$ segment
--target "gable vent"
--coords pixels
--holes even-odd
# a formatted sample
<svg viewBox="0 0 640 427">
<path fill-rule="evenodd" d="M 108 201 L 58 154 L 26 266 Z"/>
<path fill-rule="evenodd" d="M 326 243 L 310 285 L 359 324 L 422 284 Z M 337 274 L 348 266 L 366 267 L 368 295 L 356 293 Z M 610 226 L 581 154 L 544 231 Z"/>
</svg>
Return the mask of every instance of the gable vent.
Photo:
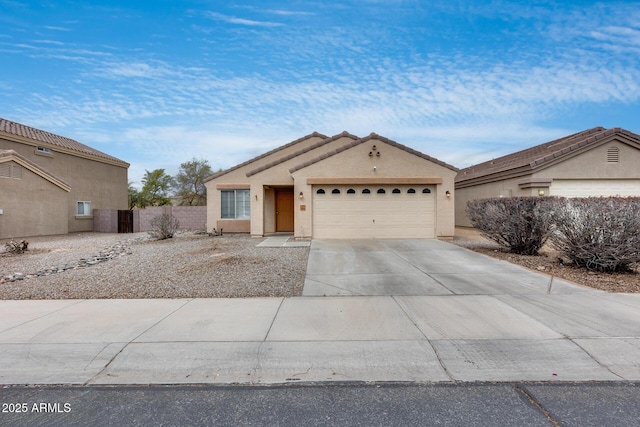
<svg viewBox="0 0 640 427">
<path fill-rule="evenodd" d="M 618 147 L 609 147 L 607 151 L 607 163 L 619 163 L 620 151 Z"/>
<path fill-rule="evenodd" d="M 0 166 L 0 177 L 9 178 L 11 178 L 11 164 L 7 162 L 5 163 L 1 163 Z"/>
</svg>

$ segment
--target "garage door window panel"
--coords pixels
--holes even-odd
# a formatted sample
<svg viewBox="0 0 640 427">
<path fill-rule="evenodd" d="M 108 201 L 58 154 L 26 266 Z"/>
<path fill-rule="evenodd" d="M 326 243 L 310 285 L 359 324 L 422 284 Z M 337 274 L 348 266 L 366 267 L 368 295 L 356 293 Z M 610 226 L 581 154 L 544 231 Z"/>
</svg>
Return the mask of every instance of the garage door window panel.
<svg viewBox="0 0 640 427">
<path fill-rule="evenodd" d="M 250 219 L 250 190 L 223 190 L 221 193 L 221 218 L 226 219 Z"/>
</svg>

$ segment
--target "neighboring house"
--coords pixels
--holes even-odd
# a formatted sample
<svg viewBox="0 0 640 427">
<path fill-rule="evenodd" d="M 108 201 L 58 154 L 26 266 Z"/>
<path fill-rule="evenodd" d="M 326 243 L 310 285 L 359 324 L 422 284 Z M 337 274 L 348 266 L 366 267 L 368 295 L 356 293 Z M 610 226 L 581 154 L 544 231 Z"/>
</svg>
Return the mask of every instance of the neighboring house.
<svg viewBox="0 0 640 427">
<path fill-rule="evenodd" d="M 245 232 L 255 236 L 263 236 L 275 233 L 291 233 L 297 238 L 451 238 L 454 233 L 454 210 L 453 197 L 456 168 L 405 146 L 375 134 L 362 138 L 344 132 L 331 137 L 313 133 L 229 169 L 213 175 L 207 179 L 207 228 L 233 232 Z"/>
<path fill-rule="evenodd" d="M 24 237 L 44 235 L 65 234 L 69 232 L 90 231 L 94 230 L 92 210 L 97 209 L 128 209 L 128 184 L 127 175 L 129 164 L 71 139 L 53 134 L 0 118 L 0 238 Z"/>
<path fill-rule="evenodd" d="M 608 129 L 597 127 L 460 170 L 455 180 L 456 196 L 456 226 L 471 226 L 465 211 L 467 204 L 470 200 L 497 197 L 548 195 L 570 197 L 603 196 L 640 196 L 640 135 L 618 128 Z"/>
</svg>

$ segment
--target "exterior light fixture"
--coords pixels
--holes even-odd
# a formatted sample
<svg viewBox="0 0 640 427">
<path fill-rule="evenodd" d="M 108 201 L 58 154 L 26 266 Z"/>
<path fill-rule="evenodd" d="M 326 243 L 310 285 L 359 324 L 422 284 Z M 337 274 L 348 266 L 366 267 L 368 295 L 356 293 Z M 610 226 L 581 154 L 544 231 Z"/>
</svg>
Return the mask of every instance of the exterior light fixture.
<svg viewBox="0 0 640 427">
<path fill-rule="evenodd" d="M 299 199 L 303 200 L 302 199 L 304 198 L 302 190 L 299 194 Z"/>
<path fill-rule="evenodd" d="M 451 192 L 448 190 L 445 191 L 445 195 L 447 198 L 451 198 Z"/>
<path fill-rule="evenodd" d="M 544 196 L 545 194 L 545 190 L 543 189 L 538 189 L 538 196 Z"/>
</svg>

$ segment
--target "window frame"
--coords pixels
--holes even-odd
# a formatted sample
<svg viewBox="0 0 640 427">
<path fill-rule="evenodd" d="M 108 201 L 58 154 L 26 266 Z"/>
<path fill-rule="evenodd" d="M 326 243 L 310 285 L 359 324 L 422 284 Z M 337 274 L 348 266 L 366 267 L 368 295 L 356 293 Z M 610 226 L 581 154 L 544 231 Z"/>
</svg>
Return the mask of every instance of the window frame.
<svg viewBox="0 0 640 427">
<path fill-rule="evenodd" d="M 221 191 L 220 216 L 221 219 L 234 219 L 245 220 L 250 219 L 251 204 L 250 195 L 250 189 L 226 189 Z M 225 200 L 225 194 L 233 194 L 230 199 L 228 195 Z M 229 205 L 229 201 L 231 201 L 231 205 Z"/>
<path fill-rule="evenodd" d="M 92 205 L 91 201 L 77 201 L 76 204 L 76 217 L 83 217 L 83 218 L 92 216 Z M 80 206 L 82 206 L 82 214 L 80 211 Z M 87 211 L 87 206 L 88 208 L 88 213 L 86 213 Z"/>
</svg>

